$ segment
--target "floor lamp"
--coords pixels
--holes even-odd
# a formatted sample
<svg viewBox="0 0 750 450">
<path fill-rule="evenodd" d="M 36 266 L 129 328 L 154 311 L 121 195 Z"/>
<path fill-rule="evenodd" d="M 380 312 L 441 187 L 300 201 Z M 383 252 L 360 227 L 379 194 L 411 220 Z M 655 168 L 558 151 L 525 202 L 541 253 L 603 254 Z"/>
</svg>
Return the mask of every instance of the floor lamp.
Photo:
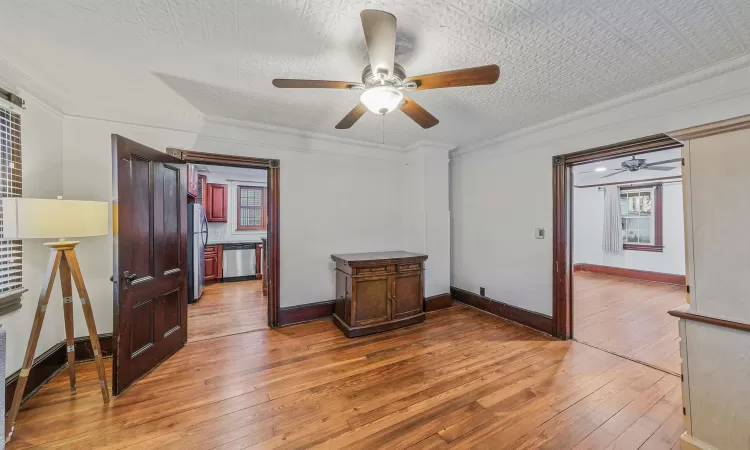
<svg viewBox="0 0 750 450">
<path fill-rule="evenodd" d="M 99 341 L 90 301 L 75 252 L 75 248 L 79 241 L 66 241 L 64 237 L 84 237 L 108 235 L 108 203 L 103 202 L 18 198 L 2 198 L 3 239 L 18 239 L 59 238 L 58 242 L 50 242 L 43 244 L 50 248 L 50 256 L 27 348 L 6 424 L 5 434 L 10 441 L 30 371 L 48 303 L 57 273 L 59 272 L 62 291 L 68 362 L 71 392 L 75 393 L 75 357 L 71 278 L 80 297 L 97 368 L 104 403 L 109 403 L 109 395 Z"/>
</svg>

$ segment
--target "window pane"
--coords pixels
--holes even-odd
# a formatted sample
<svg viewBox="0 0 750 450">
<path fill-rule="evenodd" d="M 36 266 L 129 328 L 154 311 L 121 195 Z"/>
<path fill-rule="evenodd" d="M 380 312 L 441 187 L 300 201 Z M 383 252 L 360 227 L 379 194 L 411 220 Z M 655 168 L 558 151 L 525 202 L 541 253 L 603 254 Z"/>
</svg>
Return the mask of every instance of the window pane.
<svg viewBox="0 0 750 450">
<path fill-rule="evenodd" d="M 638 220 L 639 230 L 639 243 L 644 244 L 651 244 L 651 221 L 647 219 Z"/>
</svg>

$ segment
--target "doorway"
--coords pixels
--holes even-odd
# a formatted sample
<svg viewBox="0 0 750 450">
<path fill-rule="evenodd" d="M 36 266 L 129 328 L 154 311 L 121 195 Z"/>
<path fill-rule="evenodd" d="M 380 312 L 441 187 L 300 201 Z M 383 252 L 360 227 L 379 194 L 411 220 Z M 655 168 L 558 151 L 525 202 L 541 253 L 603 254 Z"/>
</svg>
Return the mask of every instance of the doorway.
<svg viewBox="0 0 750 450">
<path fill-rule="evenodd" d="M 672 194 L 680 190 L 681 175 L 672 174 L 681 168 L 681 142 L 662 134 L 553 157 L 553 335 L 563 339 L 575 339 L 618 355 L 673 373 L 679 372 L 679 355 L 676 341 L 677 325 L 668 323 L 668 310 L 685 303 L 684 270 L 684 250 L 681 254 L 683 270 L 667 274 L 643 263 L 649 256 L 665 251 L 664 236 L 656 233 L 663 228 L 663 214 L 656 218 L 655 202 L 663 203 L 665 188 L 670 191 L 670 207 L 675 206 Z M 645 170 L 635 178 L 638 169 L 631 171 L 625 166 L 634 166 L 675 159 L 663 169 Z M 604 209 L 606 205 L 622 214 L 609 219 L 613 222 L 604 228 Z M 605 249 L 604 230 L 611 240 L 617 238 L 624 249 Z M 674 223 L 670 221 L 670 243 L 675 238 L 680 239 L 681 233 L 674 233 Z M 622 207 L 630 206 L 623 220 Z M 670 244 L 670 253 L 679 250 Z M 643 245 L 641 249 L 630 249 L 637 245 Z M 609 191 L 608 203 L 603 202 Z M 681 210 L 681 201 L 676 206 Z"/>
<path fill-rule="evenodd" d="M 188 163 L 187 215 L 188 231 L 188 342 L 192 342 L 267 329 L 267 291 L 264 284 L 268 221 L 268 169 Z"/>
<path fill-rule="evenodd" d="M 572 168 L 573 177 L 571 225 L 572 229 L 573 338 L 582 343 L 676 374 L 680 373 L 679 337 L 677 319 L 665 313 L 685 303 L 685 249 L 682 186 L 682 159 L 680 147 L 577 165 Z"/>
</svg>

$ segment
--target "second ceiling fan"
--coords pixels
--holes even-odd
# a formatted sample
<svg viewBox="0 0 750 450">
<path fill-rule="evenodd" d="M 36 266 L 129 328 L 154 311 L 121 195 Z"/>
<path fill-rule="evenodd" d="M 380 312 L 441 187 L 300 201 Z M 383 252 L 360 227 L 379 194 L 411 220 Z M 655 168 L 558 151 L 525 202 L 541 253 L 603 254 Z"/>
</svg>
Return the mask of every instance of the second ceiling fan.
<svg viewBox="0 0 750 450">
<path fill-rule="evenodd" d="M 348 129 L 368 110 L 377 114 L 386 114 L 398 108 L 423 128 L 427 129 L 436 125 L 440 121 L 404 93 L 410 91 L 464 86 L 487 85 L 495 83 L 499 77 L 499 68 L 497 64 L 410 77 L 407 77 L 404 68 L 395 62 L 396 34 L 396 16 L 383 11 L 367 9 L 362 11 L 360 15 L 368 51 L 370 63 L 363 71 L 361 83 L 340 81 L 289 79 L 274 79 L 272 83 L 279 88 L 320 88 L 362 90 L 359 103 L 336 125 L 336 129 Z"/>
</svg>

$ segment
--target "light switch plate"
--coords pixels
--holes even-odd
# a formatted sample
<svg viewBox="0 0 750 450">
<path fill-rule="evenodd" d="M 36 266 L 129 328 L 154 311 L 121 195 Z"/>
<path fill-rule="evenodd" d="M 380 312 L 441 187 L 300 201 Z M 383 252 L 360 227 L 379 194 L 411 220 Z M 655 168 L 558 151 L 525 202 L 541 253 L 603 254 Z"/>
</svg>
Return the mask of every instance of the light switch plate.
<svg viewBox="0 0 750 450">
<path fill-rule="evenodd" d="M 544 239 L 545 237 L 545 230 L 542 228 L 539 228 L 535 229 L 535 235 L 536 239 Z"/>
</svg>

